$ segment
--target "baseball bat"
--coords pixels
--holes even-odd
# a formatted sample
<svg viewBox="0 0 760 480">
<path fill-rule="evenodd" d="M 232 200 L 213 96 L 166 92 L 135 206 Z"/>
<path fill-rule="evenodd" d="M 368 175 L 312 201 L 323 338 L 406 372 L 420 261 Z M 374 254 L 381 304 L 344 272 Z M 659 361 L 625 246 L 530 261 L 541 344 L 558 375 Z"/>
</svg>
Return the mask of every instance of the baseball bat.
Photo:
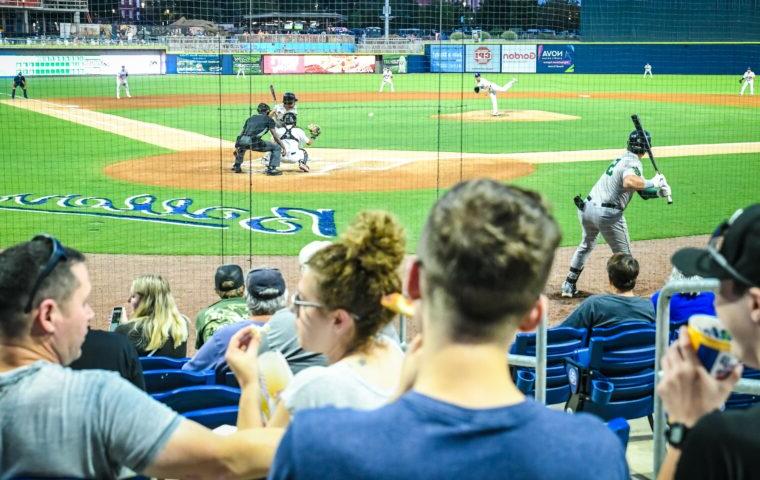
<svg viewBox="0 0 760 480">
<path fill-rule="evenodd" d="M 276 104 L 277 101 L 277 98 L 275 93 L 275 89 L 273 85 L 271 84 L 270 83 L 269 88 L 273 100 Z"/>
<path fill-rule="evenodd" d="M 657 165 L 653 154 L 651 150 L 651 146 L 648 138 L 645 134 L 639 118 L 637 114 L 633 114 L 631 117 L 633 123 L 636 130 L 641 136 L 644 140 L 646 152 L 657 174 L 661 173 Z M 672 196 L 668 195 L 667 200 L 668 204 L 673 204 Z"/>
</svg>

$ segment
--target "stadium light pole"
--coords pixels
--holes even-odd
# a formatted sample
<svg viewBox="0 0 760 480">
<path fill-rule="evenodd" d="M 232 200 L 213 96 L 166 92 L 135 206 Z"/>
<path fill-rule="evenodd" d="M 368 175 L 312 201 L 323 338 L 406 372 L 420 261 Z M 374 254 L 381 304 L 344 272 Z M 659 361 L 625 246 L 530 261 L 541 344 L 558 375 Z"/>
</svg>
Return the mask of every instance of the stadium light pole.
<svg viewBox="0 0 760 480">
<path fill-rule="evenodd" d="M 391 11 L 389 0 L 385 0 L 383 9 L 384 21 L 384 36 L 386 43 L 389 39 L 389 23 L 390 19 Z"/>
</svg>

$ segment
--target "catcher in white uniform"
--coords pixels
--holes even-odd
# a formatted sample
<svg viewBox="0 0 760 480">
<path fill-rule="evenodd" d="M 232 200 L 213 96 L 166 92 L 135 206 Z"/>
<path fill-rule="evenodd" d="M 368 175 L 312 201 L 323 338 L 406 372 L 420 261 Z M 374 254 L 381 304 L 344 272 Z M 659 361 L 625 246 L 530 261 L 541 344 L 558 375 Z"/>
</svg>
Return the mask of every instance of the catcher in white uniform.
<svg viewBox="0 0 760 480">
<path fill-rule="evenodd" d="M 629 134 L 626 154 L 611 162 L 584 201 L 579 195 L 574 200 L 578 210 L 578 216 L 583 231 L 581 243 L 573 255 L 567 277 L 562 286 L 561 295 L 565 297 L 572 297 L 577 294 L 576 283 L 590 254 L 595 246 L 597 237 L 601 233 L 613 252 L 631 254 L 630 241 L 624 211 L 636 190 L 643 199 L 669 197 L 672 192 L 664 176 L 659 174 L 648 180 L 642 176 L 643 168 L 641 158 L 645 155 L 647 143 L 651 144 L 649 133 L 640 134 L 637 130 Z"/>
<path fill-rule="evenodd" d="M 128 82 L 127 77 L 128 79 L 128 73 L 126 70 L 125 66 L 122 66 L 120 71 L 117 72 L 116 77 L 116 98 L 120 100 L 120 93 L 121 87 L 124 87 L 127 98 L 131 98 Z"/>
<path fill-rule="evenodd" d="M 310 168 L 308 164 L 309 158 L 308 153 L 304 147 L 312 145 L 313 141 L 318 137 L 321 132 L 320 127 L 314 124 L 308 125 L 309 137 L 303 129 L 297 127 L 297 116 L 292 112 L 286 112 L 283 117 L 283 126 L 274 129 L 285 147 L 282 154 L 281 163 L 297 163 L 300 170 L 304 172 L 309 172 Z M 262 160 L 268 166 L 269 153 L 267 153 Z"/>
<path fill-rule="evenodd" d="M 296 103 L 298 100 L 293 92 L 286 92 L 283 96 L 283 104 L 276 104 L 270 115 L 275 121 L 276 127 L 284 127 L 284 116 L 287 112 L 297 115 Z"/>
<path fill-rule="evenodd" d="M 393 80 L 393 74 L 390 68 L 383 68 L 383 77 L 379 92 L 383 92 L 386 85 L 389 85 L 391 92 L 395 92 Z"/>
<path fill-rule="evenodd" d="M 479 93 L 482 91 L 486 91 L 490 98 L 492 105 L 492 116 L 499 116 L 502 114 L 498 111 L 497 92 L 506 92 L 517 82 L 517 78 L 512 78 L 509 82 L 502 87 L 481 77 L 480 73 L 474 73 L 475 83 L 474 92 Z"/>
<path fill-rule="evenodd" d="M 754 95 L 754 82 L 755 74 L 749 66 L 748 68 L 740 80 L 740 83 L 742 83 L 742 87 L 740 91 L 740 95 L 744 95 L 743 94 L 748 85 L 750 89 L 750 95 Z"/>
</svg>

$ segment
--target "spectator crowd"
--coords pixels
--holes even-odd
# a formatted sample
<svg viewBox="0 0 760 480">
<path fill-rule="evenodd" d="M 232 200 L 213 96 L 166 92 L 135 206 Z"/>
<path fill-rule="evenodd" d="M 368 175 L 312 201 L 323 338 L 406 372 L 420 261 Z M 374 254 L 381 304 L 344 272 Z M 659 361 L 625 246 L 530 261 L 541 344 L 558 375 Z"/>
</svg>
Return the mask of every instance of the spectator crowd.
<svg viewBox="0 0 760 480">
<path fill-rule="evenodd" d="M 392 214 L 382 211 L 361 211 L 334 242 L 310 242 L 299 253 L 300 274 L 297 284 L 288 285 L 279 269 L 258 266 L 246 272 L 232 263 L 217 267 L 213 284 L 218 300 L 196 314 L 194 324 L 178 306 L 166 278 L 148 273 L 132 280 L 124 316 L 113 333 L 89 329 L 94 313 L 88 301 L 93 288 L 84 254 L 46 234 L 0 251 L 0 478 L 126 478 L 135 474 L 164 478 L 382 479 L 391 478 L 494 478 L 629 479 L 624 444 L 599 417 L 544 407 L 518 388 L 510 374 L 507 352 L 517 333 L 532 331 L 545 316 L 548 303 L 544 293 L 561 235 L 555 218 L 539 193 L 485 179 L 461 182 L 439 198 L 428 215 L 412 260 L 404 262 L 407 249 L 405 229 Z M 740 364 L 722 379 L 709 375 L 691 342 L 685 326 L 693 313 L 717 315 L 732 337 L 733 354 L 747 367 L 760 368 L 760 203 L 738 212 L 718 228 L 706 249 L 686 248 L 674 253 L 672 279 L 718 278 L 721 286 L 716 294 L 682 292 L 671 299 L 672 343 L 662 359 L 662 377 L 657 390 L 668 416 L 668 451 L 659 478 L 752 478 L 760 468 L 760 439 L 751 425 L 760 426 L 760 408 L 721 411 L 743 371 Z M 139 357 L 184 357 L 194 327 L 197 352 L 181 369 L 190 372 L 211 372 L 219 385 L 233 376 L 240 392 L 235 432 L 222 435 L 190 420 L 148 395 Z M 628 322 L 654 326 L 659 291 L 651 300 L 635 294 L 640 265 L 631 254 L 615 253 L 607 260 L 608 293 L 587 297 L 560 325 L 590 331 Z M 263 372 L 261 354 L 281 355 L 292 377 L 268 406 L 261 403 Z M 397 316 L 384 299 L 401 292 L 410 300 L 421 331 L 404 350 L 393 323 Z"/>
</svg>

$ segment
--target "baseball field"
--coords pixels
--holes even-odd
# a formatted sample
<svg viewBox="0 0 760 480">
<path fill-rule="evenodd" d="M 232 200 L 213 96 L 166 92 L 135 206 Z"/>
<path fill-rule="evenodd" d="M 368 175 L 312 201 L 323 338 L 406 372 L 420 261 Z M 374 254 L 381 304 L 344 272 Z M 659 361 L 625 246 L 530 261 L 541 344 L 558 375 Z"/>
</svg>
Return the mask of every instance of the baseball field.
<svg viewBox="0 0 760 480">
<path fill-rule="evenodd" d="M 673 188 L 674 203 L 635 198 L 625 213 L 633 240 L 641 241 L 703 235 L 739 207 L 760 200 L 760 96 L 739 96 L 734 76 L 657 76 L 646 80 L 637 75 L 516 75 L 519 81 L 511 90 L 498 96 L 501 117 L 491 117 L 488 97 L 474 93 L 471 74 L 408 74 L 394 77 L 396 92 L 377 93 L 381 75 L 212 76 L 130 76 L 131 98 L 115 99 L 113 77 L 30 78 L 28 100 L 0 95 L 1 168 L 0 187 L 0 248 L 24 240 L 43 230 L 86 252 L 108 255 L 107 266 L 123 255 L 208 256 L 213 266 L 229 256 L 292 256 L 308 241 L 335 236 L 360 209 L 386 209 L 395 213 L 407 228 L 410 253 L 414 248 L 427 211 L 441 192 L 461 179 L 489 176 L 541 191 L 551 203 L 563 230 L 563 246 L 575 245 L 581 236 L 572 196 L 587 193 L 609 163 L 623 152 L 634 112 L 651 133 L 658 164 Z M 317 122 L 323 131 L 310 150 L 310 174 L 286 164 L 281 177 L 266 177 L 259 159 L 249 156 L 242 175 L 230 172 L 234 139 L 259 102 L 271 102 L 270 82 L 280 98 L 286 90 L 298 95 L 299 126 Z M 488 79 L 503 85 L 513 76 L 492 74 Z M 146 267 L 162 264 L 153 257 L 139 257 Z M 645 177 L 655 174 L 645 158 Z"/>
</svg>

